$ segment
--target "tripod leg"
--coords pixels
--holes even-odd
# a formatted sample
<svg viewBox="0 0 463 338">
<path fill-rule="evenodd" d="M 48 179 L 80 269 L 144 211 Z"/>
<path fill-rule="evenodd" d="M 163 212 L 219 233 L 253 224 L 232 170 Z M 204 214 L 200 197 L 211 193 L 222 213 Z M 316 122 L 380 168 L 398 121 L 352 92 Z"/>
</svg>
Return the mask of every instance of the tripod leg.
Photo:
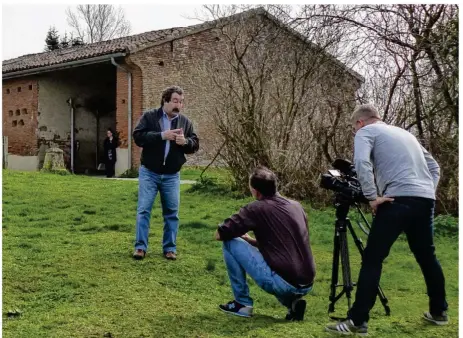
<svg viewBox="0 0 463 338">
<path fill-rule="evenodd" d="M 380 285 L 378 285 L 378 296 L 385 310 L 387 316 L 391 315 L 390 314 L 390 308 L 388 305 L 388 300 L 384 294 L 384 293 L 382 290 Z"/>
<path fill-rule="evenodd" d="M 332 274 L 331 279 L 330 294 L 329 298 L 330 302 L 328 311 L 330 312 L 334 312 L 334 304 L 336 300 L 336 288 L 338 281 L 339 259 L 340 247 L 339 238 L 340 234 L 336 231 L 335 233 L 334 240 L 333 258 L 332 265 Z"/>
<path fill-rule="evenodd" d="M 351 307 L 351 292 L 353 289 L 353 285 L 351 275 L 349 256 L 347 237 L 347 233 L 343 231 L 340 235 L 340 243 L 341 259 L 343 278 L 343 288 L 345 291 L 348 302 L 348 309 L 352 308 Z"/>
</svg>

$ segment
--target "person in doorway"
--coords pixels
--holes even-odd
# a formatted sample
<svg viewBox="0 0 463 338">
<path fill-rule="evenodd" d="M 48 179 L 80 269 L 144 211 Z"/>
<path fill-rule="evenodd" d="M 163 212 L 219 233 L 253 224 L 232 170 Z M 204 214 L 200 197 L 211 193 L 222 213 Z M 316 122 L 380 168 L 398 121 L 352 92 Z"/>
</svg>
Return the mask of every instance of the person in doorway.
<svg viewBox="0 0 463 338">
<path fill-rule="evenodd" d="M 253 312 L 253 300 L 250 296 L 246 278 L 246 273 L 253 279 L 260 288 L 276 297 L 281 304 L 287 308 L 286 320 L 301 321 L 304 317 L 306 306 L 306 301 L 302 297 L 312 290 L 315 274 L 315 264 L 310 245 L 307 217 L 300 203 L 282 197 L 277 191 L 277 179 L 275 174 L 266 167 L 257 167 L 249 177 L 249 188 L 256 201 L 245 206 L 236 214 L 227 219 L 218 228 L 215 235 L 216 240 L 223 241 L 223 254 L 231 285 L 233 291 L 234 299 L 226 304 L 219 305 L 219 309 L 227 313 L 243 317 L 251 317 Z M 255 239 L 248 235 L 247 231 L 254 231 Z"/>
<path fill-rule="evenodd" d="M 115 164 L 117 160 L 116 149 L 118 145 L 117 140 L 114 136 L 111 128 L 107 128 L 107 137 L 105 138 L 103 146 L 104 146 L 105 169 L 106 177 L 110 178 L 115 176 Z"/>
<path fill-rule="evenodd" d="M 164 257 L 174 261 L 177 257 L 177 250 L 176 241 L 179 223 L 180 177 L 179 171 L 186 160 L 185 154 L 195 153 L 199 148 L 199 140 L 194 130 L 192 122 L 184 115 L 180 113 L 184 103 L 184 93 L 181 87 L 171 86 L 163 91 L 161 99 L 161 107 L 147 111 L 142 116 L 133 132 L 134 141 L 139 147 L 143 148 L 141 156 L 141 164 L 139 168 L 139 186 L 136 225 L 136 232 L 135 251 L 132 258 L 139 260 L 144 258 L 147 253 L 151 211 L 156 196 L 159 190 L 162 207 L 162 213 L 164 220 L 164 231 L 162 243 Z"/>
</svg>

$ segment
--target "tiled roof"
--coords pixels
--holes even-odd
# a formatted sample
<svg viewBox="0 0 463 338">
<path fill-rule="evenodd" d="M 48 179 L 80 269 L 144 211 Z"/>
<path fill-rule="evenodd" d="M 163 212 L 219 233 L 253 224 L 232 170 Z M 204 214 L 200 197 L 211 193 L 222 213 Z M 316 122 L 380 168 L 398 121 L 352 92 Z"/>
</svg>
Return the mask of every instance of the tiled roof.
<svg viewBox="0 0 463 338">
<path fill-rule="evenodd" d="M 121 52 L 130 52 L 130 50 L 138 48 L 144 45 L 169 40 L 176 37 L 197 29 L 204 24 L 178 28 L 173 28 L 153 31 L 111 40 L 67 48 L 53 51 L 21 56 L 17 58 L 6 60 L 2 62 L 2 74 L 23 70 L 48 66 L 79 60 Z"/>
<path fill-rule="evenodd" d="M 78 46 L 42 53 L 25 55 L 17 58 L 6 60 L 2 62 L 2 74 L 6 75 L 9 73 L 31 69 L 62 64 L 69 62 L 118 53 L 133 53 L 145 48 L 152 46 L 211 28 L 223 25 L 239 19 L 243 19 L 247 16 L 258 15 L 264 15 L 278 25 L 287 29 L 294 34 L 307 43 L 312 44 L 304 36 L 285 25 L 268 12 L 261 8 L 254 9 L 232 15 L 228 17 L 191 26 L 166 29 L 153 31 L 106 41 Z M 359 80 L 363 82 L 363 77 L 333 57 L 333 61 L 338 64 Z"/>
</svg>

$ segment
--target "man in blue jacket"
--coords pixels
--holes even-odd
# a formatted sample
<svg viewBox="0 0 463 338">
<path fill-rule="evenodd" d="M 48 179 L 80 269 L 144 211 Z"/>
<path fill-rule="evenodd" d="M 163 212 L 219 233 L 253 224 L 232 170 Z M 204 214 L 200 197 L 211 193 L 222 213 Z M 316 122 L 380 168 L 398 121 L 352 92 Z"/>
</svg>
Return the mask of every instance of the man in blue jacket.
<svg viewBox="0 0 463 338">
<path fill-rule="evenodd" d="M 151 212 L 156 195 L 160 193 L 164 223 L 164 231 L 162 244 L 164 257 L 171 260 L 175 260 L 177 255 L 176 242 L 179 220 L 178 216 L 180 193 L 180 176 L 179 172 L 186 159 L 185 154 L 195 153 L 199 147 L 199 140 L 194 130 L 192 122 L 185 116 L 180 114 L 184 103 L 184 92 L 179 86 L 171 86 L 162 93 L 161 108 L 145 111 L 133 132 L 133 137 L 136 144 L 143 148 L 141 156 L 141 164 L 139 168 L 139 187 L 136 226 L 136 234 L 135 251 L 132 258 L 139 260 L 144 258 L 147 251 Z"/>
</svg>

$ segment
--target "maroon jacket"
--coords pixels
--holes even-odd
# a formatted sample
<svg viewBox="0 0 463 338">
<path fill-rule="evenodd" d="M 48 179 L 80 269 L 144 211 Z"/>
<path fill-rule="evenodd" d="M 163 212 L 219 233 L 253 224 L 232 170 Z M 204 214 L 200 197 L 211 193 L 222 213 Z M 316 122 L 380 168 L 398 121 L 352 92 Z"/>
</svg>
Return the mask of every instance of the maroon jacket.
<svg viewBox="0 0 463 338">
<path fill-rule="evenodd" d="M 297 287 L 313 283 L 315 275 L 315 264 L 310 245 L 309 238 L 307 218 L 303 208 L 298 202 L 284 198 L 277 193 L 275 196 L 257 200 L 245 206 L 236 214 L 226 219 L 218 229 L 221 239 L 225 241 L 241 236 L 248 232 L 253 231 L 258 244 L 258 248 L 270 268 L 290 284 Z"/>
</svg>

